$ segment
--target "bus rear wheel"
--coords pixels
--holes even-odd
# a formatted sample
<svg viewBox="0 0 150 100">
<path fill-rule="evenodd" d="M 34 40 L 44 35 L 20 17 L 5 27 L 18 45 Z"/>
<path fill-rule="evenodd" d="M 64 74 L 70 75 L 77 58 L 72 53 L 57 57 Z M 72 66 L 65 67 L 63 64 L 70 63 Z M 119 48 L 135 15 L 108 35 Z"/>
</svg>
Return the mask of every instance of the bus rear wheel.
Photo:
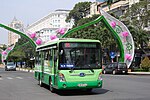
<svg viewBox="0 0 150 100">
<path fill-rule="evenodd" d="M 49 90 L 53 93 L 56 91 L 54 90 L 52 80 L 50 79 L 49 86 Z"/>
</svg>

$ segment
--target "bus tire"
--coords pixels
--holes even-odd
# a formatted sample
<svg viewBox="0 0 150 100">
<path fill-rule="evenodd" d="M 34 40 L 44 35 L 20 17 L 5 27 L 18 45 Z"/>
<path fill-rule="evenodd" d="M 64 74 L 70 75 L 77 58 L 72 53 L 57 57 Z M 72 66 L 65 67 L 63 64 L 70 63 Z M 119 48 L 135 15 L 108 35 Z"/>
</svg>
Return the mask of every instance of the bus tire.
<svg viewBox="0 0 150 100">
<path fill-rule="evenodd" d="M 52 79 L 50 77 L 49 82 L 49 89 L 53 94 L 55 91 L 53 87 Z"/>
</svg>

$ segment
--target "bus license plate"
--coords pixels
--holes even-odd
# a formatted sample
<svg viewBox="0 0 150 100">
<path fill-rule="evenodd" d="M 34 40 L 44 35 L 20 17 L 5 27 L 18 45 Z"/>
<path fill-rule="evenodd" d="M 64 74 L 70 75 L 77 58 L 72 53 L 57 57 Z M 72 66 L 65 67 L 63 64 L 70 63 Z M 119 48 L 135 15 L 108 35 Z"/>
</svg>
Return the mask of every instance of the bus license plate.
<svg viewBox="0 0 150 100">
<path fill-rule="evenodd" d="M 86 87 L 88 85 L 86 84 L 78 84 L 79 87 Z"/>
</svg>

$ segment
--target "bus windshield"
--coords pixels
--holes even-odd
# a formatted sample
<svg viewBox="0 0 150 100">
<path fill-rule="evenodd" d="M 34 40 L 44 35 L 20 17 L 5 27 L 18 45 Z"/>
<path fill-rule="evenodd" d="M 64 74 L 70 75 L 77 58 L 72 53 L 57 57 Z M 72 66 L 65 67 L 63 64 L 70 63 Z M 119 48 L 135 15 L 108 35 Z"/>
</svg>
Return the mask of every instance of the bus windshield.
<svg viewBox="0 0 150 100">
<path fill-rule="evenodd" d="M 59 69 L 63 70 L 64 69 L 75 69 L 73 70 L 78 69 L 99 69 L 101 68 L 100 49 L 100 44 L 96 42 L 97 43 L 88 43 L 86 42 L 82 43 L 84 42 L 76 43 L 71 43 L 67 42 L 69 43 L 60 43 L 59 58 L 60 58 L 59 61 Z"/>
</svg>

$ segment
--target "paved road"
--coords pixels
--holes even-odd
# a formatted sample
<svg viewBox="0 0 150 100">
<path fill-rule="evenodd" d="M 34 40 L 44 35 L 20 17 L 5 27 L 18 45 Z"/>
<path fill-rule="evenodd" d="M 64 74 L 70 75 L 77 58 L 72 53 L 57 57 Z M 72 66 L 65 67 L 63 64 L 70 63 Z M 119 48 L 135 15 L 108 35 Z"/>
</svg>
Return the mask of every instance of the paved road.
<svg viewBox="0 0 150 100">
<path fill-rule="evenodd" d="M 103 76 L 104 82 L 103 88 L 101 89 L 95 89 L 90 93 L 85 92 L 81 91 L 63 91 L 55 93 L 51 93 L 46 86 L 44 88 L 39 86 L 33 76 L 33 73 L 24 72 L 20 71 L 4 71 L 4 69 L 0 68 L 0 100 L 150 100 L 150 76 L 146 76 L 128 75 L 105 75 Z"/>
</svg>

